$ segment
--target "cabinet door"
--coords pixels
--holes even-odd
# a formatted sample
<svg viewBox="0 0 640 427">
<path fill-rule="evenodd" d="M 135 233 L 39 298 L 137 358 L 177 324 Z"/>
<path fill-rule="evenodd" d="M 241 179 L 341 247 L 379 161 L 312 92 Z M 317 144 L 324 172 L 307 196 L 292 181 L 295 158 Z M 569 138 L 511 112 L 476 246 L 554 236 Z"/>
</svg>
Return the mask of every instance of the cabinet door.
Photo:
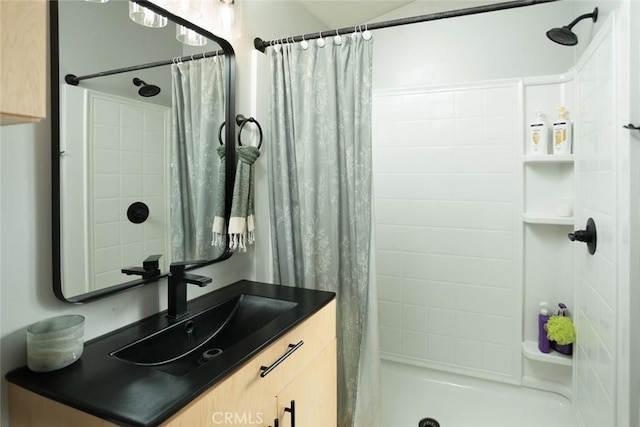
<svg viewBox="0 0 640 427">
<path fill-rule="evenodd" d="M 277 394 L 278 410 L 278 417 L 280 421 L 280 427 L 336 426 L 337 420 L 337 381 L 336 358 L 336 340 L 334 339 L 311 363 L 306 366 L 299 376 Z"/>
<path fill-rule="evenodd" d="M 116 427 L 116 425 L 109 422 L 32 392 L 13 384 L 9 384 L 9 426 L 14 427 Z"/>
<path fill-rule="evenodd" d="M 47 4 L 45 0 L 14 1 L 1 0 L 0 5 L 0 50 L 2 57 L 0 64 L 0 125 L 22 123 L 38 121 L 46 115 L 46 54 Z"/>
</svg>

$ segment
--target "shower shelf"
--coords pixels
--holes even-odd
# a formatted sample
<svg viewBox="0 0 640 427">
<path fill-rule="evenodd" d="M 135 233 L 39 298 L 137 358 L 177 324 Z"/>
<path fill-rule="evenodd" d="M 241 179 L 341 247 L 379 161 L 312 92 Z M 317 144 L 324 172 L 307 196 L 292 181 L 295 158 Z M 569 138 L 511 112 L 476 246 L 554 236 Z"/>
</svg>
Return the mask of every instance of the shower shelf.
<svg viewBox="0 0 640 427">
<path fill-rule="evenodd" d="M 529 155 L 525 155 L 523 161 L 526 164 L 567 164 L 574 163 L 574 154 L 562 155 L 557 154 L 553 155 L 549 155 L 543 155 L 539 156 Z"/>
<path fill-rule="evenodd" d="M 574 225 L 574 217 L 560 217 L 552 215 L 544 214 L 532 214 L 524 213 L 523 216 L 523 220 L 525 223 L 534 224 L 562 225 Z"/>
<path fill-rule="evenodd" d="M 537 342 L 531 341 L 525 341 L 522 343 L 523 355 L 527 358 L 533 360 L 554 364 L 566 366 L 572 366 L 572 357 L 564 355 L 554 351 L 550 353 L 543 353 L 539 351 L 537 346 Z"/>
</svg>

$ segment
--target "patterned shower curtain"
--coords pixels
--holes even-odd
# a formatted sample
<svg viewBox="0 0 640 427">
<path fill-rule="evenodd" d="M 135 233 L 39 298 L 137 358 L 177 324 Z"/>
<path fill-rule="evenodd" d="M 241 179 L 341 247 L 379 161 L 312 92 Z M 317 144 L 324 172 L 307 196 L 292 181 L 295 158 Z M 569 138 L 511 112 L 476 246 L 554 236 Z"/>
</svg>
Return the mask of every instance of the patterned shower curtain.
<svg viewBox="0 0 640 427">
<path fill-rule="evenodd" d="M 300 43 L 268 48 L 271 72 L 269 160 L 268 168 L 272 243 L 274 256 L 274 280 L 280 284 L 337 292 L 338 392 L 338 426 L 377 426 L 379 422 L 379 362 L 377 340 L 377 315 L 374 283 L 370 279 L 371 209 L 371 178 L 372 158 L 371 133 L 372 41 L 366 41 L 359 35 L 343 36 L 340 46 L 327 39 L 324 48 L 312 40 L 304 50 Z"/>
<path fill-rule="evenodd" d="M 212 246 L 212 227 L 215 209 L 218 170 L 220 166 L 220 159 L 216 150 L 219 145 L 218 138 L 218 129 L 225 119 L 224 58 L 218 56 L 171 65 L 172 85 L 173 128 L 171 155 L 171 221 L 172 261 L 212 259 L 221 254 L 223 248 Z"/>
</svg>

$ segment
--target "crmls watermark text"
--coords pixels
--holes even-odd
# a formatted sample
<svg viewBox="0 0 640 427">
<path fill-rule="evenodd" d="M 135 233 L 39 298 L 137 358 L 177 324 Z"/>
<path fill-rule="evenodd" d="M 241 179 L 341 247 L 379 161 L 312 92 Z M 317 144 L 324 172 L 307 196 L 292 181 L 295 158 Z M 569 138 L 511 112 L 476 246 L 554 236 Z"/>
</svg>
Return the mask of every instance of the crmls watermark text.
<svg viewBox="0 0 640 427">
<path fill-rule="evenodd" d="M 263 418 L 261 412 L 252 413 L 252 412 L 241 413 L 235 412 L 217 412 L 212 415 L 212 420 L 214 424 L 223 425 L 251 425 L 255 424 L 258 425 L 263 423 Z"/>
</svg>

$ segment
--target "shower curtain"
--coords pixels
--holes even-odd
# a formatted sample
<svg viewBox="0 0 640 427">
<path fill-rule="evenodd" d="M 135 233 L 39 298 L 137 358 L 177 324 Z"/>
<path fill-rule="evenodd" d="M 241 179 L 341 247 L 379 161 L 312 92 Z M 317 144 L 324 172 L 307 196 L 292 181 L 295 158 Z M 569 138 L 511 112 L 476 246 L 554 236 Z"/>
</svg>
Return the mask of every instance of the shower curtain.
<svg viewBox="0 0 640 427">
<path fill-rule="evenodd" d="M 213 57 L 171 65 L 172 77 L 173 131 L 171 148 L 171 219 L 172 261 L 183 261 L 215 258 L 224 249 L 212 245 L 212 229 L 215 207 L 218 170 L 220 166 L 220 159 L 217 152 L 218 142 L 218 129 L 224 120 L 225 110 L 224 71 L 224 57 Z"/>
<path fill-rule="evenodd" d="M 268 170 L 272 243 L 274 258 L 274 281 L 279 284 L 332 291 L 337 293 L 338 396 L 338 426 L 377 426 L 379 422 L 379 366 L 375 283 L 370 280 L 371 228 L 371 107 L 372 41 L 365 41 L 360 34 L 342 38 L 342 44 L 337 45 L 329 40 L 323 48 L 311 41 L 305 50 L 299 43 L 268 48 L 271 73 L 269 166 Z"/>
</svg>

